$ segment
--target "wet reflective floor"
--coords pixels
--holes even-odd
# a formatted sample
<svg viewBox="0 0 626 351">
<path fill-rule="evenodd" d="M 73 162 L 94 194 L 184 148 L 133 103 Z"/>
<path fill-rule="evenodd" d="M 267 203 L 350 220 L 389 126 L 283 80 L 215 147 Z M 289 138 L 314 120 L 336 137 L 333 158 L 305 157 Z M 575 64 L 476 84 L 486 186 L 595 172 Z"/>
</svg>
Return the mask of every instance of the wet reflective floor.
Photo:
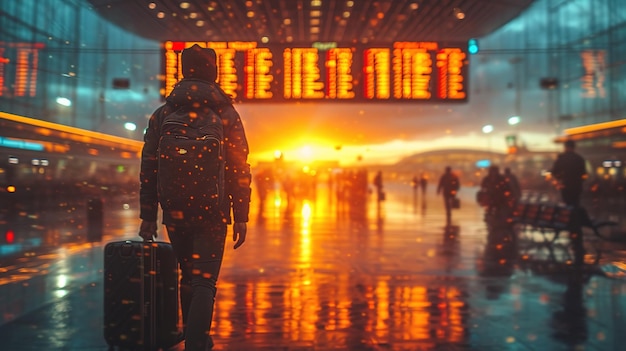
<svg viewBox="0 0 626 351">
<path fill-rule="evenodd" d="M 408 184 L 386 184 L 387 198 L 378 208 L 372 194 L 355 203 L 341 204 L 321 185 L 314 199 L 292 199 L 288 206 L 284 199 L 271 193 L 262 211 L 253 206 L 246 244 L 236 251 L 229 240 L 219 282 L 213 329 L 216 350 L 520 350 L 624 350 L 626 343 L 626 245 L 620 241 L 605 241 L 585 232 L 585 265 L 572 265 L 573 255 L 564 237 L 548 245 L 540 232 L 512 232 L 505 226 L 487 230 L 481 209 L 473 202 L 476 189 L 466 188 L 461 191 L 462 208 L 453 212 L 452 225 L 446 226 L 442 200 L 430 188 L 425 198 L 415 197 Z M 46 254 L 23 258 L 0 268 L 1 350 L 107 350 L 102 331 L 103 310 L 102 251 L 105 242 L 136 237 L 137 221 L 136 203 L 131 201 L 129 210 L 118 204 L 106 209 L 104 243 L 88 244 L 64 244 Z"/>
</svg>

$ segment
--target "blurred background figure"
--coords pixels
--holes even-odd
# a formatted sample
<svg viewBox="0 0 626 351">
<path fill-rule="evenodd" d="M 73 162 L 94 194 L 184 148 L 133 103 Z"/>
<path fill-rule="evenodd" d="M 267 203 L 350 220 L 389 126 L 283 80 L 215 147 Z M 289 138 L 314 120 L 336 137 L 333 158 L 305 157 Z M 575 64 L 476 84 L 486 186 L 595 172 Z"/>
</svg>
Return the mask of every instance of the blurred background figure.
<svg viewBox="0 0 626 351">
<path fill-rule="evenodd" d="M 420 182 L 420 186 L 422 195 L 422 199 L 424 203 L 425 202 L 425 198 L 427 187 L 428 181 L 428 177 L 426 173 L 424 172 L 421 173 Z"/>
<path fill-rule="evenodd" d="M 262 168 L 254 175 L 254 188 L 256 188 L 257 193 L 259 197 L 258 207 L 259 211 L 259 217 L 262 217 L 265 208 L 266 200 L 271 189 L 273 189 L 274 181 L 273 173 L 271 168 Z"/>
<path fill-rule="evenodd" d="M 514 206 L 521 197 L 521 186 L 517 177 L 511 171 L 509 167 L 506 167 L 504 173 L 505 181 L 510 192 L 509 203 L 510 207 Z"/>
<path fill-rule="evenodd" d="M 381 202 L 385 200 L 385 194 L 383 188 L 383 180 L 382 171 L 378 171 L 375 176 L 373 180 L 373 184 L 376 190 L 377 202 L 379 206 Z"/>
<path fill-rule="evenodd" d="M 564 152 L 558 155 L 557 159 L 554 164 L 552 170 L 552 174 L 559 183 L 559 187 L 561 191 L 562 201 L 566 204 L 570 206 L 578 207 L 580 203 L 580 199 L 583 189 L 583 183 L 587 176 L 585 161 L 582 156 L 575 152 L 576 143 L 572 140 L 567 140 L 564 144 Z"/>
<path fill-rule="evenodd" d="M 437 189 L 437 195 L 442 194 L 446 213 L 446 224 L 449 225 L 451 224 L 451 210 L 453 206 L 453 201 L 455 201 L 457 193 L 460 187 L 459 178 L 451 171 L 451 166 L 446 166 L 444 173 L 440 178 Z"/>
<path fill-rule="evenodd" d="M 411 181 L 411 185 L 413 192 L 413 201 L 414 207 L 418 207 L 417 206 L 418 188 L 420 184 L 420 182 L 417 176 L 414 176 Z"/>
<path fill-rule="evenodd" d="M 483 179 L 481 183 L 481 189 L 486 195 L 486 205 L 485 216 L 486 220 L 497 219 L 503 216 L 507 207 L 508 209 L 508 204 L 507 200 L 510 193 L 505 177 L 501 174 L 498 166 L 493 165 L 489 167 L 488 174 Z"/>
</svg>

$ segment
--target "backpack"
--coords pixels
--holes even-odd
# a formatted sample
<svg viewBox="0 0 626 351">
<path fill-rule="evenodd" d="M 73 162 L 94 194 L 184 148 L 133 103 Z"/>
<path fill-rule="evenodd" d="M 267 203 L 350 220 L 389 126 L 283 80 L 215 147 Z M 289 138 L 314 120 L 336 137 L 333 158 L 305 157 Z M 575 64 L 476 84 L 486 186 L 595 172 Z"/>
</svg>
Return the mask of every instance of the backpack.
<svg viewBox="0 0 626 351">
<path fill-rule="evenodd" d="M 192 222 L 201 222 L 219 217 L 224 203 L 224 180 L 223 125 L 220 116 L 210 108 L 203 106 L 196 108 L 184 106 L 165 116 L 162 122 L 158 150 L 158 167 L 157 180 L 159 201 L 164 212 L 173 220 L 183 220 L 187 223 Z"/>
</svg>

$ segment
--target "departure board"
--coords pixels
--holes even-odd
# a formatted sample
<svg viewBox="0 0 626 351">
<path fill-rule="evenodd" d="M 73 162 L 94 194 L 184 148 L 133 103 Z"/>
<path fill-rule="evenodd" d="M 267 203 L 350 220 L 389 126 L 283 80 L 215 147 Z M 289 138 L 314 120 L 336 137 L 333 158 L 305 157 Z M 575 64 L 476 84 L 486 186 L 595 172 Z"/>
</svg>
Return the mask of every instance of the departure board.
<svg viewBox="0 0 626 351">
<path fill-rule="evenodd" d="M 195 44 L 215 49 L 217 56 L 218 82 L 223 90 L 237 102 L 292 102 L 315 101 L 360 102 L 465 102 L 468 98 L 469 60 L 464 43 L 416 42 L 396 42 L 389 45 L 343 45 L 339 43 L 314 43 L 302 45 L 265 44 L 253 42 L 189 42 L 169 41 L 164 43 L 162 93 L 164 97 L 170 93 L 175 83 L 182 78 L 181 63 L 181 51 Z"/>
</svg>

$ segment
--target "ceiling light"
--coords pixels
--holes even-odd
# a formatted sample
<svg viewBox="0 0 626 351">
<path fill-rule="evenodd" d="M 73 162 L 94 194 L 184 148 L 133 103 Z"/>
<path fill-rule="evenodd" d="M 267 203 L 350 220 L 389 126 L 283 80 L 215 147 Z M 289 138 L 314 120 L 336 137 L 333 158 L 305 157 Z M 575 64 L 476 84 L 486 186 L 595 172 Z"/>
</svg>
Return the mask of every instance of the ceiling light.
<svg viewBox="0 0 626 351">
<path fill-rule="evenodd" d="M 152 2 L 153 3 L 151 3 L 148 5 L 149 9 L 154 9 L 156 8 L 156 4 Z"/>
<path fill-rule="evenodd" d="M 163 12 L 159 12 L 157 15 L 157 17 L 161 19 L 165 17 L 165 13 Z"/>
<path fill-rule="evenodd" d="M 199 20 L 196 22 L 196 26 L 199 27 L 200 27 L 204 26 L 205 22 L 203 20 Z"/>
<path fill-rule="evenodd" d="M 67 98 L 63 97 L 57 97 L 56 100 L 57 104 L 68 107 L 72 105 L 72 101 Z"/>
<path fill-rule="evenodd" d="M 135 131 L 137 129 L 137 125 L 134 123 L 130 122 L 126 122 L 124 125 L 124 128 L 129 131 Z"/>
<path fill-rule="evenodd" d="M 181 4 L 179 5 L 181 9 L 185 9 L 189 8 L 190 4 L 187 2 L 181 2 L 183 3 L 179 3 Z"/>
<path fill-rule="evenodd" d="M 453 11 L 453 13 L 457 19 L 461 20 L 465 18 L 465 15 L 460 8 L 454 8 Z"/>
</svg>

